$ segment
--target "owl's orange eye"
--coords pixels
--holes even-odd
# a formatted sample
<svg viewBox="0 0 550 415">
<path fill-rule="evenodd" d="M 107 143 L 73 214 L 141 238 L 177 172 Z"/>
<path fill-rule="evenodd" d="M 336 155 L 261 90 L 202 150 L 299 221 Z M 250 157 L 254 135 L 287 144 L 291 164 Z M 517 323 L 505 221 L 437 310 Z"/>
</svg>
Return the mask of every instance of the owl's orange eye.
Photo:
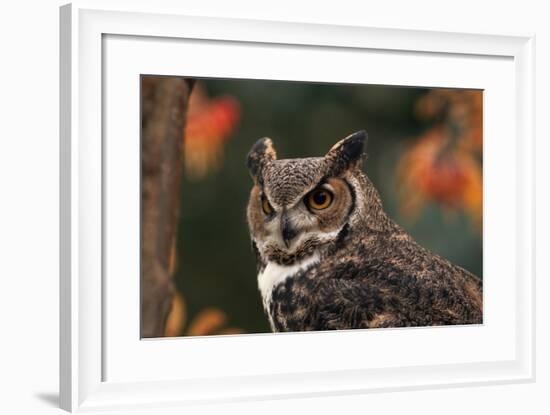
<svg viewBox="0 0 550 415">
<path fill-rule="evenodd" d="M 263 195 L 261 197 L 261 203 L 263 212 L 267 215 L 269 215 L 273 213 L 273 209 L 266 197 L 267 196 Z"/>
<path fill-rule="evenodd" d="M 309 207 L 313 209 L 318 210 L 326 209 L 332 203 L 333 197 L 332 193 L 325 189 L 317 189 L 309 193 L 306 197 L 306 203 Z"/>
</svg>

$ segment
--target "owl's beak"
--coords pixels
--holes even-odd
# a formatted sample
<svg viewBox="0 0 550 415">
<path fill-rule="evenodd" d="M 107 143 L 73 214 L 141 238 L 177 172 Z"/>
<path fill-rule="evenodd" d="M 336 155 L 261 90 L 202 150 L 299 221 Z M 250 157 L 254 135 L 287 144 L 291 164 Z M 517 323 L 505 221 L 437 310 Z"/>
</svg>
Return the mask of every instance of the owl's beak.
<svg viewBox="0 0 550 415">
<path fill-rule="evenodd" d="M 281 235 L 286 247 L 289 248 L 292 241 L 297 235 L 298 234 L 297 230 L 293 227 L 288 219 L 284 213 L 281 218 Z"/>
</svg>

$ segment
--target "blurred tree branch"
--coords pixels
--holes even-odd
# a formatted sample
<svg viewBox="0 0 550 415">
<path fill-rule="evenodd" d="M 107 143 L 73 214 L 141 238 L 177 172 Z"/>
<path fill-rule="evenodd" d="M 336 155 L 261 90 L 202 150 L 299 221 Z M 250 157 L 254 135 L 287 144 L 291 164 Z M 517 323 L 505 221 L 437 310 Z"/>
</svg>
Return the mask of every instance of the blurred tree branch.
<svg viewBox="0 0 550 415">
<path fill-rule="evenodd" d="M 179 190 L 182 171 L 182 137 L 185 125 L 189 98 L 194 81 L 189 79 L 163 77 L 145 76 L 141 78 L 142 120 L 142 161 L 141 264 L 141 337 L 159 337 L 164 335 L 166 322 L 175 291 L 172 277 L 174 269 L 174 248 L 180 196 Z"/>
</svg>

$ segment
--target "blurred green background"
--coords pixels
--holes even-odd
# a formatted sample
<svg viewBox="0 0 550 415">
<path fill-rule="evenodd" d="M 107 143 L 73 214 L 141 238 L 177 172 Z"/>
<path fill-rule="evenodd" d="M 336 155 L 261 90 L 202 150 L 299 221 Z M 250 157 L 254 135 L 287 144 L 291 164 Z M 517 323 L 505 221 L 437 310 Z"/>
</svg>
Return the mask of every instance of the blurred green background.
<svg viewBox="0 0 550 415">
<path fill-rule="evenodd" d="M 434 177 L 420 178 L 417 192 L 413 174 L 405 192 L 398 192 L 399 182 L 398 172 L 407 175 L 408 165 L 402 160 L 431 132 L 440 128 L 445 141 L 445 131 L 461 130 L 446 142 L 459 149 L 459 141 L 471 125 L 453 111 L 457 102 L 471 112 L 468 101 L 430 96 L 433 90 L 422 88 L 360 85 L 324 84 L 255 80 L 203 80 L 199 81 L 193 93 L 184 153 L 184 176 L 181 187 L 180 220 L 177 233 L 177 265 L 175 277 L 177 288 L 184 298 L 188 326 L 198 319 L 208 320 L 208 316 L 200 315 L 205 309 L 218 309 L 223 321 L 203 322 L 202 334 L 221 332 L 218 326 L 233 327 L 235 332 L 253 333 L 270 331 L 257 288 L 255 259 L 252 251 L 246 222 L 245 211 L 252 182 L 245 166 L 245 158 L 252 144 L 260 137 L 268 136 L 273 139 L 279 158 L 323 156 L 336 141 L 362 128 L 368 131 L 367 159 L 364 169 L 381 194 L 386 211 L 423 246 L 482 277 L 482 246 L 481 227 L 458 202 L 446 203 L 444 190 L 463 184 L 459 162 L 438 175 L 439 161 L 432 163 L 433 170 L 421 170 L 425 174 L 447 178 L 450 183 L 442 183 L 431 195 L 430 187 Z M 420 191 L 428 194 L 412 216 L 401 209 L 409 197 L 414 198 Z M 441 154 L 448 152 L 448 144 L 441 144 Z M 481 149 L 474 158 L 481 167 Z M 418 107 L 424 101 L 424 117 Z"/>
</svg>

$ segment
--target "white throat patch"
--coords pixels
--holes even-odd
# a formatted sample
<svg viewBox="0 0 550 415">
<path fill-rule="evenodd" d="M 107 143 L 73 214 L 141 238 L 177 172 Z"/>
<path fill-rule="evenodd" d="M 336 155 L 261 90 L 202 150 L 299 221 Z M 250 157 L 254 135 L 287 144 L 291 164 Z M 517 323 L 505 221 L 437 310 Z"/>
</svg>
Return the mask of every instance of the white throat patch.
<svg viewBox="0 0 550 415">
<path fill-rule="evenodd" d="M 300 272 L 305 270 L 318 263 L 320 259 L 318 254 L 314 254 L 292 265 L 285 266 L 269 261 L 263 271 L 258 274 L 258 285 L 266 312 L 270 315 L 270 307 L 272 292 L 277 285 L 289 278 L 294 276 Z M 272 327 L 274 323 L 271 321 Z"/>
</svg>

